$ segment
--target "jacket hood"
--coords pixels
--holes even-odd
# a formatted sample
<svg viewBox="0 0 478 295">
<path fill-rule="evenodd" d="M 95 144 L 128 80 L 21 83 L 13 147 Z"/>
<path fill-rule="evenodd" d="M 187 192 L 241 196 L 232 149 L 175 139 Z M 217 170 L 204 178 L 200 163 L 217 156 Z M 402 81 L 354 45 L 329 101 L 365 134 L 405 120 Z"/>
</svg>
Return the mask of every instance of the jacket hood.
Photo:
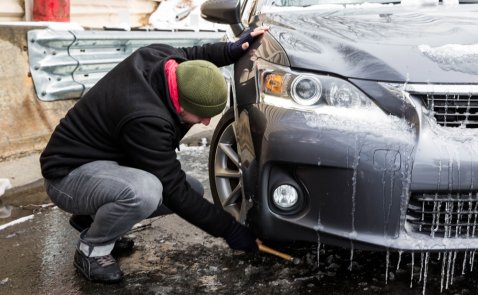
<svg viewBox="0 0 478 295">
<path fill-rule="evenodd" d="M 399 5 L 383 5 L 371 8 L 363 7 L 340 9 L 315 10 L 303 10 L 291 12 L 280 12 L 262 15 L 260 21 L 270 26 L 270 32 L 280 43 L 288 56 L 291 67 L 330 73 L 350 78 L 375 80 L 379 81 L 441 83 L 478 83 L 478 35 L 475 30 L 478 26 L 478 5 L 474 4 L 451 6 L 419 7 L 406 7 Z"/>
</svg>

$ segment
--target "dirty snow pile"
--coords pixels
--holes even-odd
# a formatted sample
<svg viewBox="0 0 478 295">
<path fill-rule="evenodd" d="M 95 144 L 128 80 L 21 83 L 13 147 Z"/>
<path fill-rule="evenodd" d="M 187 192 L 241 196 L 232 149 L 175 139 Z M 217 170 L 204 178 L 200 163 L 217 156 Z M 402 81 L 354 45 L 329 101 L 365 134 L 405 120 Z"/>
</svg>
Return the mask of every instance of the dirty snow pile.
<svg viewBox="0 0 478 295">
<path fill-rule="evenodd" d="M 6 190 L 11 188 L 12 186 L 9 179 L 0 178 L 0 196 L 2 196 L 5 192 Z"/>
</svg>

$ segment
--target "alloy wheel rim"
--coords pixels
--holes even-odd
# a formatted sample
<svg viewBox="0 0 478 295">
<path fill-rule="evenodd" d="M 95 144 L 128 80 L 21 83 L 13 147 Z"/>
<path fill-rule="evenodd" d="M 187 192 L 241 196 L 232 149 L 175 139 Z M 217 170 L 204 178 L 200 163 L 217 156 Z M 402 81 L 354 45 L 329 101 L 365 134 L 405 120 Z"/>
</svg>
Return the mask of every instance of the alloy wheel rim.
<svg viewBox="0 0 478 295">
<path fill-rule="evenodd" d="M 239 158 L 233 125 L 231 122 L 224 130 L 219 139 L 215 154 L 214 171 L 215 181 L 217 194 L 223 208 L 237 219 L 239 221 L 242 198 L 242 178 L 240 156 Z"/>
</svg>

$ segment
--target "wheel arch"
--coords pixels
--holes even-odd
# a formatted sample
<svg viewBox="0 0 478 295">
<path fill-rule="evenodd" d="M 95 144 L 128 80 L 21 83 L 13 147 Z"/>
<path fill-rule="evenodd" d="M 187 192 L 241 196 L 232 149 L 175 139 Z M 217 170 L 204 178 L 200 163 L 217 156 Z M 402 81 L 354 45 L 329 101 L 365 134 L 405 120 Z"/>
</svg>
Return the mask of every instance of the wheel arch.
<svg viewBox="0 0 478 295">
<path fill-rule="evenodd" d="M 214 131 L 211 142 L 208 164 L 210 188 L 214 203 L 224 209 L 223 203 L 226 197 L 225 192 L 227 193 L 234 190 L 236 183 L 229 188 L 224 182 L 224 179 L 217 176 L 222 172 L 218 170 L 225 170 L 230 163 L 226 163 L 225 157 L 220 149 L 219 144 L 223 144 L 230 145 L 236 154 L 239 160 L 238 170 L 240 174 L 239 184 L 241 191 L 241 203 L 246 200 L 245 204 L 240 204 L 237 208 L 240 214 L 233 214 L 229 208 L 225 209 L 239 220 L 245 221 L 247 213 L 258 190 L 258 166 L 256 156 L 256 148 L 252 139 L 249 115 L 251 108 L 241 110 L 238 118 L 235 118 L 234 109 L 230 108 L 223 114 Z M 233 133 L 234 142 L 231 141 L 231 129 Z M 235 169 L 234 164 L 231 169 Z M 253 107 L 253 113 L 255 108 Z"/>
</svg>

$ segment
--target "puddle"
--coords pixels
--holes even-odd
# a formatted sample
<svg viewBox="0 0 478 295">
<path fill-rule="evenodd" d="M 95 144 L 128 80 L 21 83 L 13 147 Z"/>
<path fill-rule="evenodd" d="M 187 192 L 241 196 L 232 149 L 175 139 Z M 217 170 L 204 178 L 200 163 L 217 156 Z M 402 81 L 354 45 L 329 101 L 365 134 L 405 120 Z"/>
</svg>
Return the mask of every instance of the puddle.
<svg viewBox="0 0 478 295">
<path fill-rule="evenodd" d="M 34 210 L 21 208 L 22 207 L 15 207 L 7 204 L 3 204 L 0 199 L 0 226 L 4 225 L 20 218 L 30 215 L 34 213 Z"/>
<path fill-rule="evenodd" d="M 33 214 L 42 210 L 47 207 L 52 206 L 51 202 L 43 189 L 43 180 L 39 180 L 31 184 L 18 188 L 13 188 L 5 191 L 4 195 L 0 196 L 0 226 L 7 224 L 17 219 Z"/>
</svg>

